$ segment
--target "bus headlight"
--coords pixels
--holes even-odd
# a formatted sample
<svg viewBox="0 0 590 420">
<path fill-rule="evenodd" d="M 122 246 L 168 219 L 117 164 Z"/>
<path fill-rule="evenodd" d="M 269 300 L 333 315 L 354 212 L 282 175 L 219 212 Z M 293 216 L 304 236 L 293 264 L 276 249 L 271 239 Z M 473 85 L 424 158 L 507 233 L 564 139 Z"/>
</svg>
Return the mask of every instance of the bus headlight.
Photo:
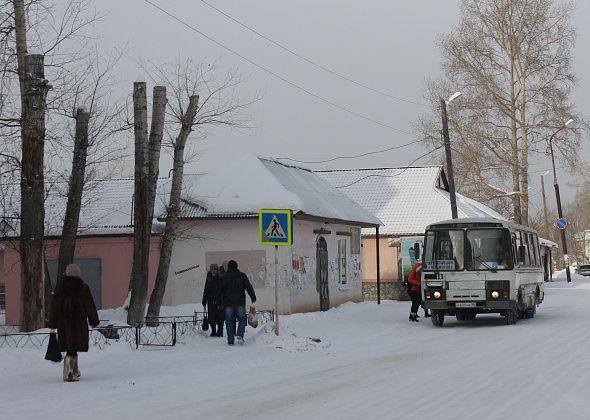
<svg viewBox="0 0 590 420">
<path fill-rule="evenodd" d="M 498 299 L 500 295 L 501 294 L 497 291 L 495 290 L 491 292 L 491 297 L 494 299 Z"/>
<path fill-rule="evenodd" d="M 442 295 L 440 291 L 434 291 L 433 293 L 433 297 L 436 299 L 440 299 Z"/>
</svg>

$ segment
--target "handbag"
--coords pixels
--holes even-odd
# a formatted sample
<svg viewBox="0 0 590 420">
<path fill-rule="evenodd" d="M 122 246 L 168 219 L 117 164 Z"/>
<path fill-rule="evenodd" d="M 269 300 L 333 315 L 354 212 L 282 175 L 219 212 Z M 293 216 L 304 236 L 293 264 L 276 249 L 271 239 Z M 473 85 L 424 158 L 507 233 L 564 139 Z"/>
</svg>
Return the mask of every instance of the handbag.
<svg viewBox="0 0 590 420">
<path fill-rule="evenodd" d="M 209 328 L 209 323 L 207 315 L 204 315 L 204 317 L 202 323 L 202 331 L 207 331 Z"/>
<path fill-rule="evenodd" d="M 247 318 L 248 325 L 249 325 L 254 328 L 257 328 L 258 324 L 258 316 L 256 312 L 255 306 L 251 306 L 248 313 Z"/>
<path fill-rule="evenodd" d="M 59 363 L 62 359 L 62 355 L 60 351 L 56 333 L 54 331 L 50 331 L 49 340 L 47 349 L 45 359 L 50 361 Z"/>
</svg>

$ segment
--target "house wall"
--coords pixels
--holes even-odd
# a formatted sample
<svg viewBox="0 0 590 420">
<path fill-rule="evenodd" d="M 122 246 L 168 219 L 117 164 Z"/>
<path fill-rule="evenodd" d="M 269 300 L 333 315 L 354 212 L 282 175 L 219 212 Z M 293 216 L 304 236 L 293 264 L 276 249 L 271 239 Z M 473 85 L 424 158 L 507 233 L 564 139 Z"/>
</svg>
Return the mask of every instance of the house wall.
<svg viewBox="0 0 590 420">
<path fill-rule="evenodd" d="M 101 263 L 101 296 L 102 308 L 116 308 L 121 306 L 127 295 L 132 266 L 133 248 L 133 237 L 84 237 L 76 239 L 75 259 L 99 259 Z M 18 325 L 19 321 L 20 301 L 20 256 L 17 251 L 18 243 L 11 243 L 5 246 L 4 269 L 1 276 L 5 279 L 6 297 L 6 324 L 13 325 Z M 148 288 L 148 294 L 153 290 L 159 257 L 160 237 L 153 236 L 151 241 Z M 45 242 L 47 260 L 57 259 L 59 248 L 59 240 L 49 240 Z"/>
<path fill-rule="evenodd" d="M 225 260 L 234 259 L 238 264 L 239 269 L 247 274 L 254 287 L 257 297 L 256 308 L 261 309 L 274 309 L 274 246 L 259 246 L 258 219 L 238 219 L 232 220 L 181 221 L 182 237 L 175 242 L 171 261 L 171 268 L 164 300 L 164 305 L 174 305 L 201 302 L 207 269 L 211 263 L 221 264 Z M 347 301 L 360 301 L 362 298 L 360 254 L 354 255 L 348 252 L 346 257 L 347 275 L 347 285 L 338 284 L 338 239 L 346 240 L 346 248 L 350 251 L 351 237 L 337 235 L 336 231 L 349 232 L 350 226 L 328 224 L 317 222 L 294 220 L 293 227 L 293 247 L 278 247 L 279 307 L 280 313 L 286 314 L 296 312 L 314 311 L 319 309 L 319 294 L 316 288 L 316 241 L 319 235 L 313 233 L 314 229 L 325 228 L 333 232 L 324 236 L 328 245 L 330 306 L 336 306 Z"/>
<path fill-rule="evenodd" d="M 389 246 L 389 242 L 390 238 L 386 237 L 380 237 L 379 242 L 380 264 L 380 279 L 382 283 L 399 281 L 398 266 L 398 258 L 399 248 Z M 362 282 L 372 283 L 377 281 L 376 245 L 376 241 L 375 237 L 370 237 L 364 236 L 362 239 L 362 271 L 363 275 Z"/>
<path fill-rule="evenodd" d="M 399 255 L 399 247 L 389 247 L 390 237 L 380 237 L 379 242 L 380 264 L 380 299 L 407 300 L 408 298 L 406 290 L 401 286 L 398 263 Z M 363 300 L 378 300 L 377 285 L 376 240 L 374 236 L 363 236 L 362 241 L 362 270 L 363 276 L 362 280 Z"/>
</svg>

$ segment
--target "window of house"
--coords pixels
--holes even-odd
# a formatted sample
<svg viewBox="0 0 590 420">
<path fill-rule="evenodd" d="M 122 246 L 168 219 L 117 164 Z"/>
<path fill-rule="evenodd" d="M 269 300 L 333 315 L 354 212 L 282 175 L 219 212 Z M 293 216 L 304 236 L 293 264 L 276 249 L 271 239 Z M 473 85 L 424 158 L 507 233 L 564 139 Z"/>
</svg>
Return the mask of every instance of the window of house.
<svg viewBox="0 0 590 420">
<path fill-rule="evenodd" d="M 342 285 L 346 285 L 347 283 L 347 243 L 346 239 L 338 239 L 338 249 L 339 271 L 339 276 L 338 283 Z"/>
</svg>

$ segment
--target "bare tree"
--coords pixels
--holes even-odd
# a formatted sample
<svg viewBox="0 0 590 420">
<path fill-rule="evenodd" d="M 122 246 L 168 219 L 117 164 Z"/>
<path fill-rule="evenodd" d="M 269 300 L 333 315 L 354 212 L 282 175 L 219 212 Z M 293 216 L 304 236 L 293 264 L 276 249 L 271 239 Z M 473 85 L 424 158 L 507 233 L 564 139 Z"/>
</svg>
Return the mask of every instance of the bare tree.
<svg viewBox="0 0 590 420">
<path fill-rule="evenodd" d="M 239 128 L 246 128 L 251 118 L 244 110 L 259 99 L 241 102 L 237 96 L 236 89 L 242 80 L 239 74 L 228 72 L 220 81 L 215 66 L 196 64 L 191 60 L 179 61 L 175 64 L 161 67 L 152 66 L 151 77 L 166 85 L 171 95 L 169 106 L 169 141 L 167 145 L 173 148 L 173 165 L 169 199 L 166 212 L 166 225 L 160 252 L 160 257 L 154 290 L 151 295 L 147 315 L 147 324 L 156 326 L 167 283 L 173 246 L 178 233 L 178 218 L 180 213 L 183 182 L 184 165 L 193 155 L 186 155 L 187 142 L 191 133 L 195 130 L 202 138 L 206 137 L 208 128 L 218 125 Z M 201 97 L 201 106 L 197 105 Z"/>
<path fill-rule="evenodd" d="M 461 0 L 461 23 L 438 42 L 443 58 L 442 66 L 444 77 L 427 85 L 427 95 L 437 116 L 440 99 L 455 91 L 463 91 L 463 98 L 452 103 L 449 112 L 458 189 L 467 195 L 485 202 L 505 213 L 509 210 L 516 222 L 529 224 L 529 167 L 532 155 L 542 156 L 549 136 L 567 120 L 572 117 L 581 122 L 569 98 L 576 79 L 572 70 L 572 52 L 575 41 L 575 31 L 571 25 L 570 19 L 574 6 L 572 1 L 554 5 L 553 0 Z M 567 130 L 559 140 L 562 157 L 574 165 L 583 129 L 587 128 L 583 122 L 576 130 Z M 428 142 L 440 144 L 437 119 L 432 117 L 421 121 L 420 128 Z"/>
</svg>

